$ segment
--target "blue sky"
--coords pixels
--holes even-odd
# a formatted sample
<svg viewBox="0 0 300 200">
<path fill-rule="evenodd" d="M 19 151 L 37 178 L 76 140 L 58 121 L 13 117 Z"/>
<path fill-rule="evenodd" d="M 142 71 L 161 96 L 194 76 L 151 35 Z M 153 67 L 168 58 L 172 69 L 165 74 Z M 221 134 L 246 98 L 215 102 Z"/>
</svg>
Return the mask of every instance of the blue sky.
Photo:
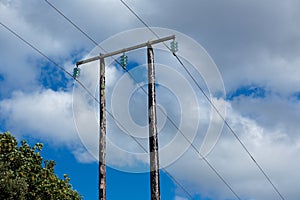
<svg viewBox="0 0 300 200">
<path fill-rule="evenodd" d="M 126 0 L 128 4 L 151 26 L 176 30 L 179 43 L 179 54 L 199 84 L 220 109 L 226 108 L 224 115 L 231 126 L 286 199 L 299 199 L 300 193 L 297 187 L 300 179 L 299 168 L 300 139 L 299 135 L 300 101 L 300 61 L 299 57 L 300 47 L 300 4 L 298 0 L 208 1 L 144 1 Z M 42 154 L 44 158 L 56 160 L 56 172 L 61 178 L 64 173 L 70 174 L 72 186 L 88 200 L 97 198 L 97 163 L 96 159 L 97 107 L 95 103 L 64 73 L 1 26 L 0 28 L 0 132 L 9 131 L 19 139 L 26 138 L 30 144 L 41 142 L 45 144 Z M 226 127 L 219 127 L 220 123 L 210 106 L 197 87 L 172 56 L 162 48 L 155 51 L 158 86 L 158 126 L 160 131 L 161 161 L 167 171 L 196 199 L 214 200 L 237 199 L 191 147 L 164 116 L 162 110 L 181 127 L 196 147 L 204 151 L 203 141 L 209 141 L 204 135 L 211 130 L 221 134 L 207 157 L 210 162 L 243 200 L 279 199 L 277 194 Z M 1 0 L 0 5 L 0 22 L 8 26 L 71 74 L 76 61 L 101 52 L 95 45 L 43 1 Z M 68 1 L 49 1 L 66 15 L 91 37 L 109 51 L 155 38 L 147 29 L 131 32 L 127 30 L 144 27 L 118 0 L 108 1 L 104 0 Z M 149 179 L 147 155 L 112 118 L 108 116 L 108 148 L 107 191 L 108 199 L 149 199 Z M 107 109 L 123 122 L 132 135 L 147 149 L 147 123 L 146 96 L 139 86 L 146 83 L 145 53 L 144 49 L 129 53 L 129 69 L 139 83 L 133 80 L 115 63 L 111 62 L 107 68 Z M 189 199 L 188 195 L 161 170 L 161 199 L 182 200 Z M 98 63 L 82 66 L 80 80 L 97 96 L 97 78 Z"/>
</svg>

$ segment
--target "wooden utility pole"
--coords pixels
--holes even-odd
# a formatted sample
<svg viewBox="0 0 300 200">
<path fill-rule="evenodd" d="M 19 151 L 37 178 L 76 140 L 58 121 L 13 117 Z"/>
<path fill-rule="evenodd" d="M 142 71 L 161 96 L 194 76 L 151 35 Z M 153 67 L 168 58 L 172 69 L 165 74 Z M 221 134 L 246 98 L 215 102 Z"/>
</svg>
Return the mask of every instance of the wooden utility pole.
<svg viewBox="0 0 300 200">
<path fill-rule="evenodd" d="M 100 71 L 99 90 L 100 108 L 99 117 L 100 122 L 99 141 L 99 192 L 99 200 L 106 200 L 106 110 L 105 89 L 105 59 L 100 56 Z"/>
<path fill-rule="evenodd" d="M 155 81 L 155 75 L 154 60 L 154 56 L 153 49 L 151 45 L 148 45 L 147 51 L 148 61 L 148 106 L 149 128 L 149 141 L 150 163 L 150 173 L 151 195 L 151 200 L 160 200 L 160 185 L 159 166 L 158 143 L 157 125 L 156 110 L 156 104 Z"/>
<path fill-rule="evenodd" d="M 151 200 L 160 200 L 160 192 L 159 169 L 158 144 L 157 131 L 156 125 L 157 123 L 156 115 L 155 84 L 154 61 L 152 45 L 156 44 L 170 40 L 175 40 L 175 35 L 166 37 L 150 41 L 126 48 L 121 49 L 116 51 L 104 54 L 101 54 L 97 56 L 76 62 L 76 66 L 77 66 L 98 60 L 100 60 L 100 69 L 99 92 L 100 105 L 99 112 L 100 123 L 99 134 L 99 196 L 99 200 L 106 200 L 106 119 L 105 86 L 105 58 L 120 54 L 141 48 L 148 47 L 147 51 L 148 55 L 148 74 L 149 88 L 148 86 L 149 94 L 149 138 L 150 160 L 151 193 Z"/>
</svg>

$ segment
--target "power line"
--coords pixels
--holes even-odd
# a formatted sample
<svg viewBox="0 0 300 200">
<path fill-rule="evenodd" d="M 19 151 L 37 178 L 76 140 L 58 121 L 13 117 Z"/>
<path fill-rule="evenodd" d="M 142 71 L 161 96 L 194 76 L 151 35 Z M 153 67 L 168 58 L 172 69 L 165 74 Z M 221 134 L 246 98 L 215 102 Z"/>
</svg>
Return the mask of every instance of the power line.
<svg viewBox="0 0 300 200">
<path fill-rule="evenodd" d="M 98 43 L 94 40 L 87 34 L 78 26 L 74 23 L 65 15 L 58 9 L 52 4 L 47 0 L 43 0 L 51 7 L 63 17 L 70 23 L 78 30 L 84 35 L 97 46 L 98 46 Z"/>
<path fill-rule="evenodd" d="M 86 87 L 83 83 L 73 77 L 71 73 L 66 70 L 52 59 L 48 56 L 45 54 L 40 50 L 23 38 L 18 34 L 10 28 L 1 22 L 0 23 L 1 25 L 15 36 L 26 44 L 33 49 L 38 53 L 48 60 L 50 62 L 56 66 L 65 73 L 69 76 L 71 77 L 77 82 L 87 91 L 89 95 L 93 97 L 94 100 L 98 101 Z"/>
<path fill-rule="evenodd" d="M 99 100 L 95 97 L 83 83 L 77 79 L 73 77 L 71 73 L 70 73 L 52 59 L 36 47 L 30 43 L 14 31 L 10 28 L 1 22 L 0 21 L 0 25 L 1 25 L 11 33 L 30 47 L 45 58 L 50 62 L 56 66 L 65 73 L 69 76 L 73 78 L 88 94 L 89 96 L 99 104 L 100 104 Z M 110 111 L 106 110 L 106 111 L 119 126 L 121 126 L 129 136 L 146 152 L 144 153 L 148 153 L 147 151 L 139 141 L 127 131 L 125 127 L 118 121 Z M 193 198 L 192 194 L 188 192 L 186 188 L 173 176 L 164 168 L 160 168 L 183 190 L 191 199 Z"/>
<path fill-rule="evenodd" d="M 86 37 L 95 45 L 99 47 L 102 51 L 106 53 L 107 51 L 101 46 L 91 37 L 82 29 L 77 25 L 61 11 L 55 6 L 47 0 L 43 0 L 51 7 L 60 15 L 66 20 L 80 32 Z M 119 61 L 112 56 L 111 57 L 115 62 L 119 64 L 122 68 L 126 70 Z"/>
<path fill-rule="evenodd" d="M 237 194 L 229 184 L 213 166 L 199 151 L 194 145 L 184 134 L 179 128 L 173 120 L 165 113 L 163 109 L 159 107 L 160 111 L 164 114 L 171 123 L 181 134 L 190 144 L 200 157 L 202 157 L 205 162 L 214 172 L 230 190 L 239 200 L 240 198 Z M 56 11 L 64 18 L 69 22 L 78 30 L 83 34 L 90 40 L 104 51 L 106 52 L 104 48 L 97 44 L 94 39 L 93 39 L 85 32 L 65 15 L 52 4 L 46 0 L 43 0 L 49 5 Z M 125 2 L 121 0 L 122 3 L 139 19 L 144 25 L 148 27 L 148 28 L 155 36 L 159 38 L 159 37 L 143 20 L 128 6 Z M 127 69 L 123 67 L 123 68 L 137 84 L 139 84 L 138 83 L 134 76 Z M 142 87 L 141 87 L 143 91 L 147 94 L 147 91 Z M 118 64 L 122 66 L 117 60 L 112 57 Z M 170 48 L 164 43 L 164 44 L 170 51 Z M 182 187 L 183 190 L 186 191 L 186 189 Z M 172 178 L 173 180 L 177 180 L 173 177 Z M 136 138 L 133 139 L 137 142 Z"/>
<path fill-rule="evenodd" d="M 105 52 L 108 52 L 102 47 L 91 37 L 77 25 L 61 11 L 55 6 L 48 1 L 47 0 L 43 0 L 59 14 L 65 19 L 79 31 L 88 38 L 91 42 L 97 46 Z M 178 185 L 183 189 L 188 196 L 192 198 L 192 195 L 172 176 L 166 169 L 162 168 L 165 173 Z M 116 63 L 118 63 L 129 75 L 139 86 L 138 82 L 128 69 L 123 67 L 120 62 L 113 57 L 112 57 Z M 159 106 L 159 108 L 172 124 L 174 124 L 177 129 L 180 130 L 176 126 L 175 124 L 165 112 Z M 139 143 L 137 139 L 129 134 L 134 141 L 139 144 L 139 145 L 147 154 L 147 150 Z M 115 120 L 116 122 L 116 120 L 112 114 L 110 113 L 108 114 Z M 147 94 L 147 91 L 142 87 L 141 87 L 143 91 Z M 118 122 L 119 125 L 125 130 L 121 123 Z M 94 96 L 94 100 L 96 100 L 99 104 L 99 102 Z M 187 141 L 190 143 L 191 143 L 189 140 Z"/>
<path fill-rule="evenodd" d="M 119 124 L 120 127 L 135 141 L 141 148 L 145 153 L 148 153 L 147 149 L 132 135 L 129 132 L 114 116 L 113 114 L 108 111 L 107 111 L 108 113 L 117 124 Z M 166 173 L 167 175 L 168 176 L 185 192 L 192 200 L 193 198 L 193 196 L 181 183 L 172 175 L 163 167 L 162 166 L 161 170 L 164 171 L 165 175 Z"/>
<path fill-rule="evenodd" d="M 197 86 L 211 105 L 216 112 L 219 116 L 224 122 L 227 127 L 228 127 L 230 131 L 238 141 L 247 153 L 251 159 L 259 169 L 268 181 L 272 186 L 273 188 L 280 197 L 282 200 L 286 200 L 285 199 L 278 189 L 274 184 L 266 173 L 260 165 L 254 158 L 243 142 L 241 140 L 234 130 L 231 127 L 227 121 L 221 114 L 212 101 L 204 91 L 192 75 L 183 63 L 176 53 L 172 52 L 172 53 L 176 58 L 180 64 L 192 79 L 193 81 Z M 122 0 L 120 0 L 123 5 L 135 16 L 136 16 L 139 21 L 145 26 L 158 38 L 160 38 L 144 20 L 132 9 L 131 9 L 129 5 L 127 4 Z"/>
</svg>

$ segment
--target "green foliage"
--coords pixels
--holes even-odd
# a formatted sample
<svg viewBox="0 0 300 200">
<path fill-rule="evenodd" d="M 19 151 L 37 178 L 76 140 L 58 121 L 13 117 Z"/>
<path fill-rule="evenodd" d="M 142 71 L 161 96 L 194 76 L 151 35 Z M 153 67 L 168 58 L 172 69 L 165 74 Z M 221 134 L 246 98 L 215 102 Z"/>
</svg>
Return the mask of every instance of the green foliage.
<svg viewBox="0 0 300 200">
<path fill-rule="evenodd" d="M 0 200 L 12 200 L 16 199 L 25 200 L 55 200 L 66 199 L 79 200 L 81 197 L 78 192 L 73 190 L 70 182 L 70 178 L 65 174 L 63 180 L 59 179 L 57 175 L 54 174 L 54 170 L 55 162 L 51 160 L 45 160 L 43 163 L 43 159 L 40 154 L 43 146 L 40 142 L 36 144 L 32 147 L 29 146 L 26 141 L 22 141 L 19 147 L 17 141 L 9 132 L 0 134 Z"/>
</svg>

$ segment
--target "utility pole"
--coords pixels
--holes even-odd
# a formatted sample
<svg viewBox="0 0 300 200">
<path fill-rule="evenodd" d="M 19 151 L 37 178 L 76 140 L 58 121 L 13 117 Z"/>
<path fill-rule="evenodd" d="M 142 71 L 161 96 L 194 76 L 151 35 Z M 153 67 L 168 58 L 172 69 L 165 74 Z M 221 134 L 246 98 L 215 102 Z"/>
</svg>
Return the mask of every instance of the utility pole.
<svg viewBox="0 0 300 200">
<path fill-rule="evenodd" d="M 100 69 L 99 90 L 99 97 L 100 101 L 99 114 L 100 125 L 99 142 L 99 191 L 99 200 L 106 200 L 106 110 L 105 89 L 105 59 L 101 57 L 101 53 L 100 55 Z"/>
<path fill-rule="evenodd" d="M 159 168 L 158 145 L 157 130 L 156 125 L 157 121 L 156 116 L 155 84 L 154 67 L 154 59 L 152 45 L 156 44 L 170 40 L 175 40 L 175 35 L 170 36 L 154 40 L 148 42 L 133 46 L 97 56 L 84 60 L 77 62 L 74 71 L 78 73 L 76 76 L 78 76 L 80 69 L 78 67 L 80 65 L 98 60 L 100 60 L 100 69 L 99 92 L 99 102 L 100 106 L 99 111 L 100 120 L 99 137 L 99 193 L 99 200 L 106 200 L 106 119 L 105 86 L 105 58 L 120 54 L 141 48 L 148 47 L 147 51 L 148 59 L 148 78 L 149 84 L 148 88 L 149 102 L 149 138 L 150 160 L 150 167 L 151 189 L 151 200 L 160 200 Z M 122 65 L 122 67 L 126 67 Z"/>
<path fill-rule="evenodd" d="M 148 45 L 147 51 L 148 63 L 148 106 L 149 128 L 149 141 L 150 163 L 150 174 L 151 196 L 151 200 L 160 200 L 160 184 L 159 167 L 158 144 L 157 124 L 156 111 L 156 104 L 155 81 L 155 75 L 154 60 L 154 56 L 153 49 L 151 45 Z"/>
</svg>

